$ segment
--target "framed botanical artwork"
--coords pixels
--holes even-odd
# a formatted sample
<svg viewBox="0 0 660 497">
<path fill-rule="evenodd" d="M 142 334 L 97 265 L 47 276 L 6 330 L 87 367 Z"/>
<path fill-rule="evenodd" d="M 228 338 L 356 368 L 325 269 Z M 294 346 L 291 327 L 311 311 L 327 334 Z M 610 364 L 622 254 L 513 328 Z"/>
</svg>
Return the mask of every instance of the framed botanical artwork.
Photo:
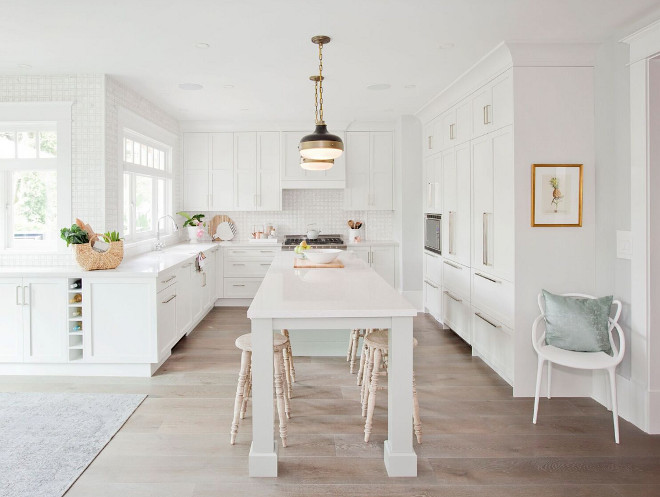
<svg viewBox="0 0 660 497">
<path fill-rule="evenodd" d="M 532 164 L 532 196 L 531 227 L 582 227 L 583 191 L 583 164 Z"/>
</svg>

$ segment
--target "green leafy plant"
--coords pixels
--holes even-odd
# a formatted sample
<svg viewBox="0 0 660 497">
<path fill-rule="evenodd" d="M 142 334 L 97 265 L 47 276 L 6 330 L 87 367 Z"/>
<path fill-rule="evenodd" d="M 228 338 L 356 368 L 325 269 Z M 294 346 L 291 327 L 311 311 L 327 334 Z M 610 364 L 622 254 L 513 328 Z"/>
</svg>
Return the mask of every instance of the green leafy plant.
<svg viewBox="0 0 660 497">
<path fill-rule="evenodd" d="M 111 231 L 113 232 L 107 232 L 102 235 L 104 241 L 108 243 L 121 241 L 122 239 L 120 236 L 119 232 L 115 231 Z"/>
<path fill-rule="evenodd" d="M 186 219 L 182 227 L 194 227 L 200 225 L 206 226 L 206 223 L 202 221 L 205 216 L 204 214 L 199 213 L 191 216 L 191 215 L 185 212 L 181 211 L 176 213 Z"/>
<path fill-rule="evenodd" d="M 70 228 L 62 228 L 60 232 L 61 238 L 67 243 L 67 247 L 72 244 L 84 244 L 89 242 L 89 238 L 87 232 L 81 229 L 77 224 L 73 224 Z"/>
</svg>

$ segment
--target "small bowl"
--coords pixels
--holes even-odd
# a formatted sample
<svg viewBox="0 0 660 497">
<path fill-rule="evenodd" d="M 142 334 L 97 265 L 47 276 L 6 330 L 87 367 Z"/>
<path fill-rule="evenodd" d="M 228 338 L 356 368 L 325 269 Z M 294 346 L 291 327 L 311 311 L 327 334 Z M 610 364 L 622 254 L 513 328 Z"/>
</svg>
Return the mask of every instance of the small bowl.
<svg viewBox="0 0 660 497">
<path fill-rule="evenodd" d="M 306 259 L 315 264 L 327 264 L 333 262 L 338 256 L 343 251 L 339 249 L 307 249 L 304 253 Z"/>
</svg>

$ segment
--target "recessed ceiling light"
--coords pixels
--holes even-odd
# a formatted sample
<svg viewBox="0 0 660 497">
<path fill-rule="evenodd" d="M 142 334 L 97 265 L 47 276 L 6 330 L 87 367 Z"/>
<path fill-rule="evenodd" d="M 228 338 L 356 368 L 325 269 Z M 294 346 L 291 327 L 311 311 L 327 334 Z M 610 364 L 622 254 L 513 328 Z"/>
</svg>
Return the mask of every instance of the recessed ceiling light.
<svg viewBox="0 0 660 497">
<path fill-rule="evenodd" d="M 191 83 L 183 83 L 178 85 L 179 89 L 192 91 L 201 90 L 204 88 L 201 84 Z"/>
<path fill-rule="evenodd" d="M 416 85 L 414 84 L 409 84 L 404 86 L 405 89 L 412 89 L 416 88 Z"/>
<path fill-rule="evenodd" d="M 244 111 L 248 111 L 251 109 L 247 108 L 242 108 L 239 110 Z"/>
<path fill-rule="evenodd" d="M 18 64 L 18 68 L 22 69 L 26 69 L 27 70 L 32 69 L 32 66 L 29 64 Z"/>
<path fill-rule="evenodd" d="M 206 49 L 210 48 L 210 44 L 202 42 L 200 42 L 195 44 L 195 47 L 199 49 Z"/>
<path fill-rule="evenodd" d="M 377 90 L 375 91 L 382 90 L 386 90 L 391 88 L 391 85 L 389 84 L 382 83 L 380 84 L 375 84 L 368 86 L 367 87 L 368 90 Z"/>
<path fill-rule="evenodd" d="M 455 44 L 451 42 L 445 42 L 447 43 L 442 43 L 437 47 L 441 50 L 449 49 L 454 48 Z"/>
<path fill-rule="evenodd" d="M 234 85 L 230 84 L 225 84 L 227 85 L 223 85 L 223 88 L 227 89 L 231 89 L 234 88 Z"/>
</svg>

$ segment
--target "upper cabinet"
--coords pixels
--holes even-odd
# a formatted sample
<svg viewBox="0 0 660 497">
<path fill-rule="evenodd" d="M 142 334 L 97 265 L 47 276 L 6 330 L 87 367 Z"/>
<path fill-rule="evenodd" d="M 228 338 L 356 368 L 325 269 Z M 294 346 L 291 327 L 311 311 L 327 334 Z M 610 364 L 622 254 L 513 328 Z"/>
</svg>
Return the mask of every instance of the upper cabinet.
<svg viewBox="0 0 660 497">
<path fill-rule="evenodd" d="M 511 71 L 508 71 L 497 78 L 474 93 L 471 100 L 472 108 L 472 119 L 473 135 L 477 137 L 496 130 L 513 123 L 513 92 L 512 75 Z"/>
<path fill-rule="evenodd" d="M 202 211 L 211 210 L 281 210 L 280 169 L 280 132 L 201 133 L 184 133 L 184 210 Z"/>
<path fill-rule="evenodd" d="M 332 168 L 326 171 L 312 171 L 303 169 L 300 164 L 301 159 L 298 147 L 300 140 L 311 131 L 289 131 L 281 133 L 281 146 L 282 150 L 281 167 L 281 189 L 307 189 L 330 188 L 343 189 L 346 184 L 346 177 L 345 154 L 336 159 Z M 346 140 L 344 133 L 336 132 L 344 141 Z M 348 149 L 346 143 L 344 148 Z"/>
<path fill-rule="evenodd" d="M 380 132 L 346 132 L 346 162 L 347 176 L 345 194 L 345 210 L 393 210 L 393 133 L 388 131 Z"/>
</svg>

